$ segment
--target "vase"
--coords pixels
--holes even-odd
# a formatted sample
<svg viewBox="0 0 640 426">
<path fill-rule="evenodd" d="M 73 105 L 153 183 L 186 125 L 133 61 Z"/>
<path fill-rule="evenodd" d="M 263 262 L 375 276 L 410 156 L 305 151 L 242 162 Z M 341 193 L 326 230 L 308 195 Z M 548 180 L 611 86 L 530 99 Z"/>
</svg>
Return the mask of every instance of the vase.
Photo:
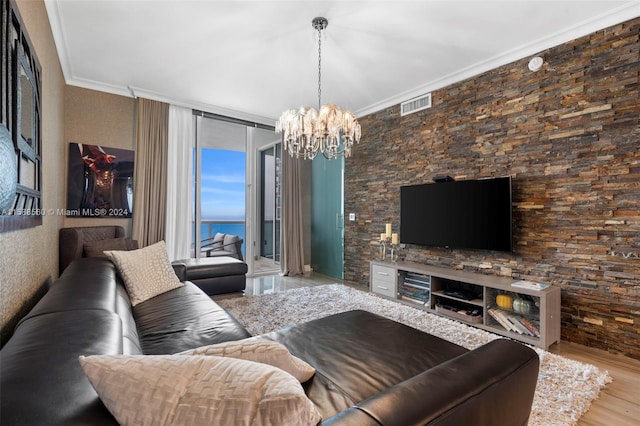
<svg viewBox="0 0 640 426">
<path fill-rule="evenodd" d="M 525 299 L 521 298 L 516 298 L 513 302 L 513 310 L 517 313 L 524 315 L 526 315 L 530 313 L 531 309 L 531 302 Z"/>
</svg>

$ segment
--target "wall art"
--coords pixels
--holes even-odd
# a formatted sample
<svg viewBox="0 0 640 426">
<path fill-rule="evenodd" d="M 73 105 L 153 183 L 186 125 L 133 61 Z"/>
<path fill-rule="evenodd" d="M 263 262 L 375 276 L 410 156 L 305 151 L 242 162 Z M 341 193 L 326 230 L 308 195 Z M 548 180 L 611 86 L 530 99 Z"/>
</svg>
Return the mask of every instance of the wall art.
<svg viewBox="0 0 640 426">
<path fill-rule="evenodd" d="M 66 217 L 128 218 L 132 216 L 133 194 L 134 151 L 79 143 L 69 143 Z"/>
</svg>

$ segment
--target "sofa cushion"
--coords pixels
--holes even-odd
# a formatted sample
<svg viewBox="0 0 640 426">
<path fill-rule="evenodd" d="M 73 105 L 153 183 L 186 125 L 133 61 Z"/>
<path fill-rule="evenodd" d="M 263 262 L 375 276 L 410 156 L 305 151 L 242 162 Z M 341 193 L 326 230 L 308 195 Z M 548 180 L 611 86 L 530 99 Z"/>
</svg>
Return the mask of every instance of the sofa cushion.
<svg viewBox="0 0 640 426">
<path fill-rule="evenodd" d="M 248 269 L 247 264 L 234 257 L 226 256 L 220 256 L 218 257 L 208 257 L 184 259 L 175 261 L 172 263 L 181 263 L 185 265 L 186 269 L 186 276 L 189 281 L 204 279 L 234 275 L 245 275 Z M 225 251 L 220 250 L 221 253 Z"/>
<path fill-rule="evenodd" d="M 23 322 L 32 317 L 54 312 L 92 309 L 96 310 L 115 311 L 116 305 L 116 289 L 117 283 L 115 266 L 105 258 L 83 258 L 72 262 L 60 278 L 53 283 L 45 295 L 26 316 L 19 322 Z"/>
<path fill-rule="evenodd" d="M 113 261 L 123 279 L 133 306 L 158 295 L 183 285 L 178 279 L 169 261 L 164 240 L 141 249 L 129 251 L 104 251 L 105 255 Z"/>
<path fill-rule="evenodd" d="M 114 313 L 99 309 L 54 312 L 32 317 L 19 326 L 12 337 L 1 350 L 0 377 L 2 381 L 2 402 L 0 412 L 0 425 L 56 425 L 69 424 L 99 425 L 116 424 L 92 388 L 77 360 L 80 355 L 105 354 L 123 354 L 122 324 L 120 318 Z"/>
<path fill-rule="evenodd" d="M 117 275 L 115 267 L 112 262 L 105 258 L 81 258 L 72 262 L 65 270 L 61 277 L 53 283 L 48 291 L 28 314 L 19 321 L 18 326 L 34 317 L 57 312 L 91 310 L 102 310 L 115 313 L 120 317 L 122 324 L 121 331 L 123 338 L 123 354 L 141 353 L 136 326 L 131 309 L 130 299 L 121 280 Z"/>
<path fill-rule="evenodd" d="M 306 394 L 318 406 L 323 418 L 327 418 L 396 384 L 404 381 L 461 354 L 468 352 L 465 348 L 408 326 L 365 311 L 355 310 L 334 315 L 279 330 L 264 336 L 282 343 L 293 355 L 316 367 L 316 373 L 305 385 Z"/>
<path fill-rule="evenodd" d="M 251 338 L 235 341 L 225 342 L 218 344 L 210 345 L 182 352 L 179 355 L 202 355 L 234 358 L 267 364 L 278 368 L 292 375 L 301 383 L 305 382 L 311 378 L 315 372 L 314 368 L 300 359 L 290 354 L 286 347 L 276 342 L 256 336 Z"/>
<path fill-rule="evenodd" d="M 110 250 L 121 250 L 125 251 L 129 249 L 124 238 L 114 238 L 112 239 L 108 239 L 95 241 L 84 243 L 83 248 L 84 253 L 85 257 L 106 257 L 103 251 Z"/>
<path fill-rule="evenodd" d="M 244 339 L 252 336 L 230 314 L 217 304 L 193 283 L 186 281 L 183 286 L 159 295 L 133 307 L 133 312 L 138 328 L 138 333 L 144 354 L 171 354 L 203 346 L 227 341 Z"/>
<path fill-rule="evenodd" d="M 290 375 L 272 366 L 238 359 L 204 356 L 167 355 L 163 356 L 101 356 L 80 357 L 80 363 L 92 384 L 109 410 L 121 425 L 158 424 L 263 425 L 274 424 L 316 425 L 322 418 L 313 404 L 306 396 L 300 384 Z"/>
</svg>

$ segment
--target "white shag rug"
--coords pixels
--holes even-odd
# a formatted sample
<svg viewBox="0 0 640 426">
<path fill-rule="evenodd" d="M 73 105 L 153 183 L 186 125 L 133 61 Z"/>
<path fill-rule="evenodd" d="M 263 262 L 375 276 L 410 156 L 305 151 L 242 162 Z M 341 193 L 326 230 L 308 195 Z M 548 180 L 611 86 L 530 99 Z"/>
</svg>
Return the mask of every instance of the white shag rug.
<svg viewBox="0 0 640 426">
<path fill-rule="evenodd" d="M 340 284 L 301 288 L 260 296 L 248 296 L 215 300 L 219 305 L 228 310 L 254 335 L 266 333 L 285 327 L 334 314 L 356 309 L 366 310 L 413 327 L 470 349 L 478 347 L 500 336 L 390 300 Z M 600 370 L 592 365 L 574 361 L 534 347 L 540 358 L 540 370 L 529 423 L 530 426 L 574 425 L 588 409 L 592 401 L 597 398 L 601 389 L 612 380 L 608 372 Z"/>
</svg>

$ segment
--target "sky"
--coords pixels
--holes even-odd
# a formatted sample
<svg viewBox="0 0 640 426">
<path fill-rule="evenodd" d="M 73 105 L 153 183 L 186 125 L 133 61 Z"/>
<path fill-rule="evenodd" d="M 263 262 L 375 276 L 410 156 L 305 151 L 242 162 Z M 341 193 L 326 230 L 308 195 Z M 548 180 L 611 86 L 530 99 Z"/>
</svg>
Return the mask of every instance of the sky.
<svg viewBox="0 0 640 426">
<path fill-rule="evenodd" d="M 246 152 L 215 149 L 202 149 L 202 175 L 201 216 L 202 220 L 212 219 L 235 220 L 245 220 L 245 192 L 246 158 Z"/>
</svg>

